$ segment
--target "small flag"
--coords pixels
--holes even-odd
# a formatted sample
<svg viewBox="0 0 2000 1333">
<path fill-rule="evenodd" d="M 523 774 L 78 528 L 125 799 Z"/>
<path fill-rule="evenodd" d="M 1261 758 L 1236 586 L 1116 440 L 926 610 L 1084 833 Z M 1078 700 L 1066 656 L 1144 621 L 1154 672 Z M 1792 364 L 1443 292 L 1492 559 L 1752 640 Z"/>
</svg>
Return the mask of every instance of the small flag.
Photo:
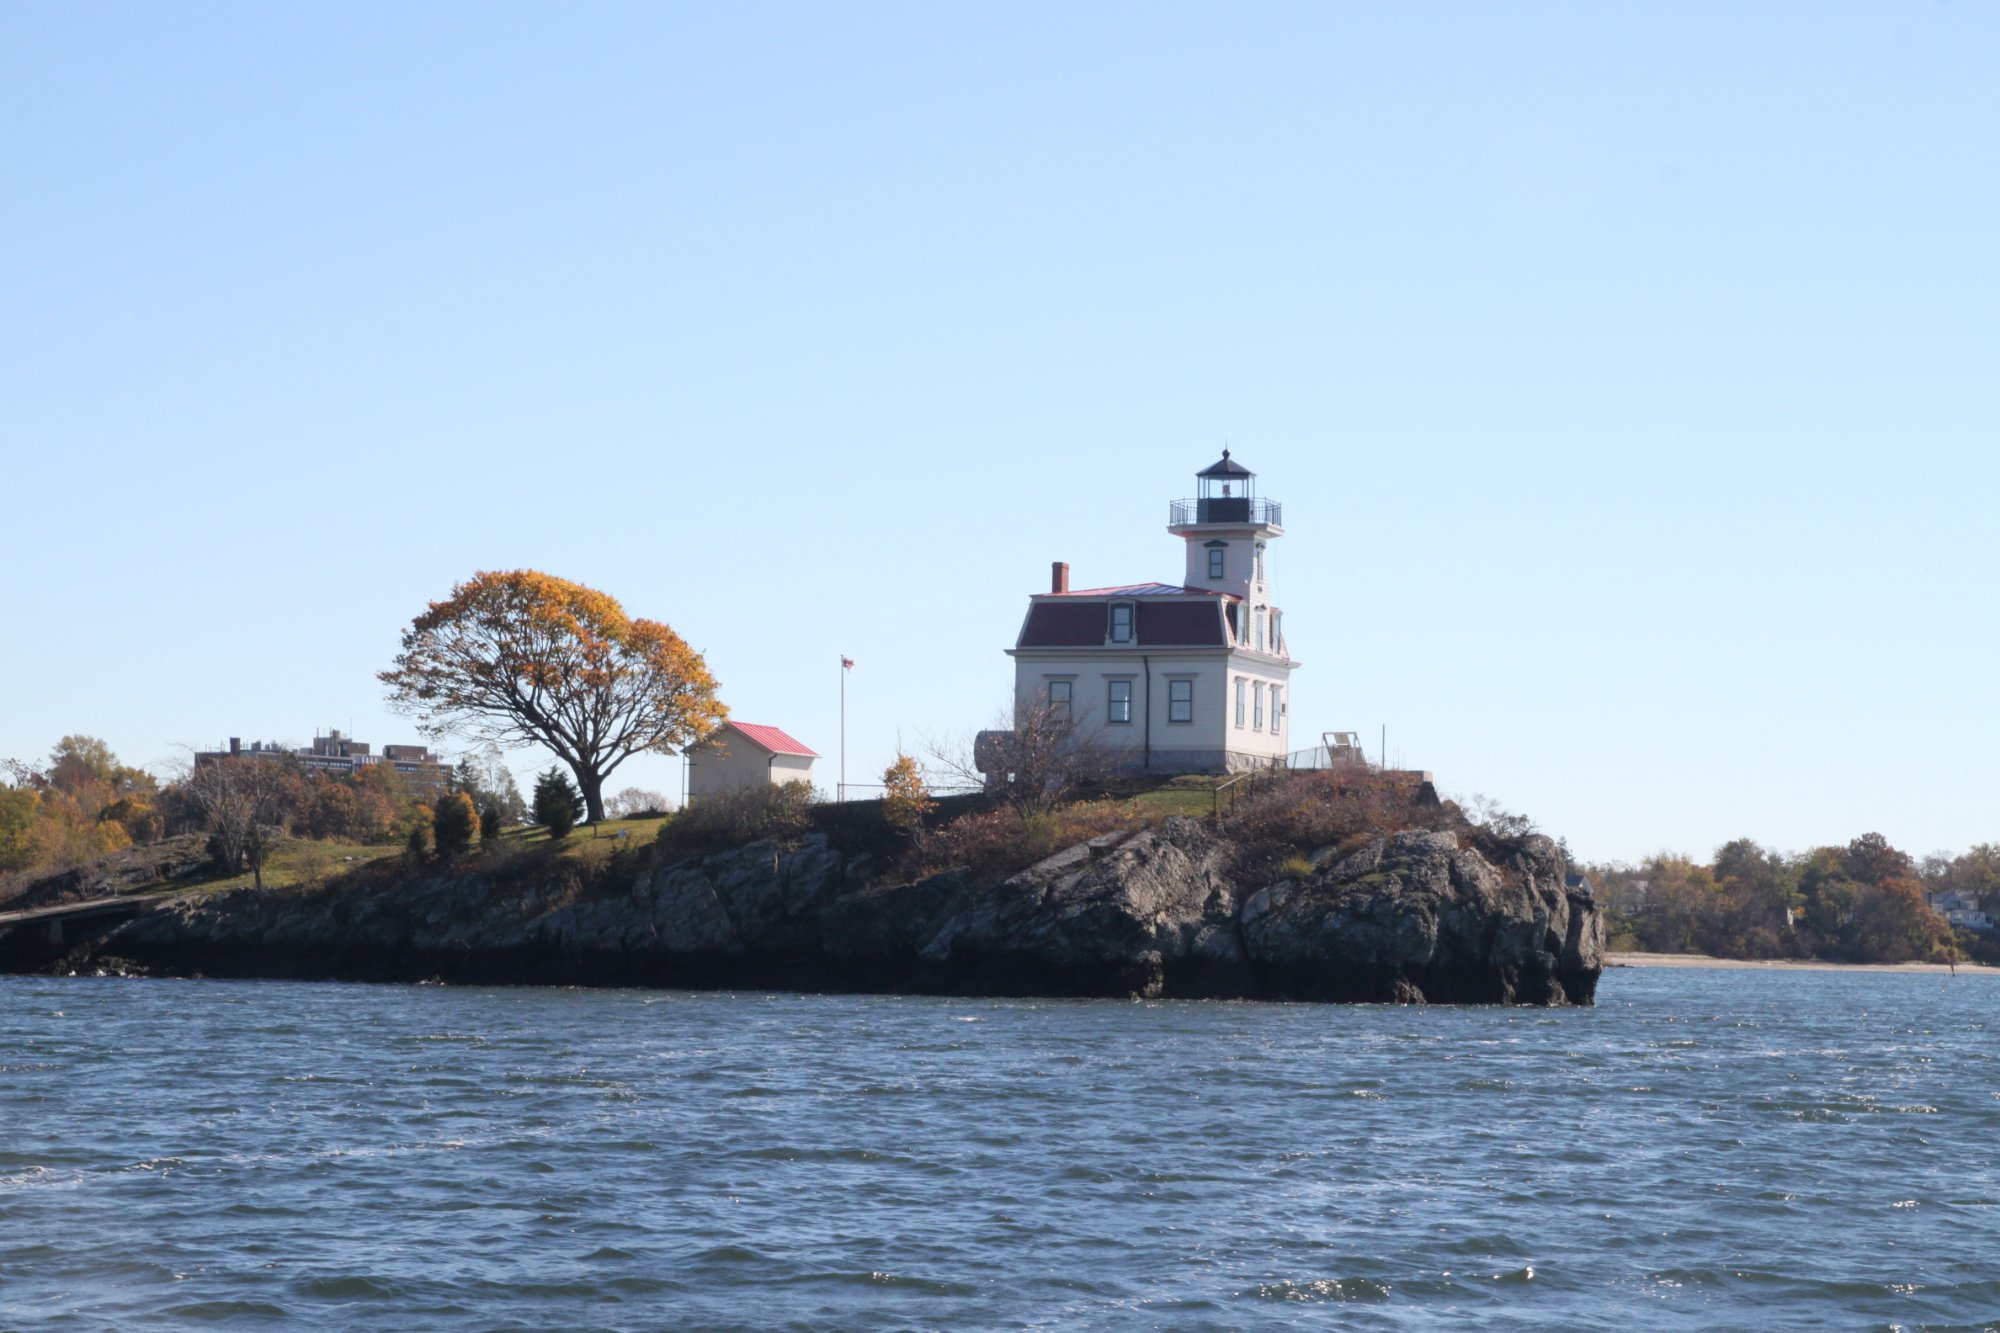
<svg viewBox="0 0 2000 1333">
<path fill-rule="evenodd" d="M 852 670 L 855 664 L 854 660 L 842 655 L 841 662 L 843 669 L 848 670 Z"/>
</svg>

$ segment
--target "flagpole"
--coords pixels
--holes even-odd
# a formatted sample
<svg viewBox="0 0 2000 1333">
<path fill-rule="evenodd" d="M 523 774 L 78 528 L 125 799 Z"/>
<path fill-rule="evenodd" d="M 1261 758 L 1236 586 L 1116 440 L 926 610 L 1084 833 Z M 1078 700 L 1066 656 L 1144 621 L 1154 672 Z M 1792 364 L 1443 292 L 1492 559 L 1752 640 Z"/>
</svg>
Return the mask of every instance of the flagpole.
<svg viewBox="0 0 2000 1333">
<path fill-rule="evenodd" d="M 841 683 L 840 696 L 840 774 L 838 800 L 841 804 L 845 802 L 845 681 L 848 669 L 847 660 L 843 654 L 841 659 L 840 674 Z"/>
</svg>

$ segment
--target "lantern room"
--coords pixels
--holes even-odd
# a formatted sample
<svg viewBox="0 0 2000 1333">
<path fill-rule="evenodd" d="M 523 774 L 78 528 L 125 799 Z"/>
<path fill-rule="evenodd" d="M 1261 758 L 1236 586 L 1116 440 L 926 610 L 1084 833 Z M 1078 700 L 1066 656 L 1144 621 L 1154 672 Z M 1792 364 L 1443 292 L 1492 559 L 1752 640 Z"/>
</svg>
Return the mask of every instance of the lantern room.
<svg viewBox="0 0 2000 1333">
<path fill-rule="evenodd" d="M 1250 519 L 1255 474 L 1231 458 L 1229 450 L 1225 449 L 1220 460 L 1197 474 L 1197 521 L 1202 523 L 1221 522 L 1244 522 Z"/>
</svg>

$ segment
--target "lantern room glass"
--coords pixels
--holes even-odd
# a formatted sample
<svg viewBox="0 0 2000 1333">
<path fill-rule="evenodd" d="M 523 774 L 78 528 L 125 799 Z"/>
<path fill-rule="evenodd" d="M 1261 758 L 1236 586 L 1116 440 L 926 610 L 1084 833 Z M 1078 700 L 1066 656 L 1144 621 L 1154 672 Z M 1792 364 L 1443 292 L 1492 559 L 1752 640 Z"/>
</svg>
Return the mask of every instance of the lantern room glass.
<svg viewBox="0 0 2000 1333">
<path fill-rule="evenodd" d="M 1199 521 L 1204 523 L 1249 521 L 1254 493 L 1254 475 L 1246 473 L 1234 476 L 1197 475 Z"/>
</svg>

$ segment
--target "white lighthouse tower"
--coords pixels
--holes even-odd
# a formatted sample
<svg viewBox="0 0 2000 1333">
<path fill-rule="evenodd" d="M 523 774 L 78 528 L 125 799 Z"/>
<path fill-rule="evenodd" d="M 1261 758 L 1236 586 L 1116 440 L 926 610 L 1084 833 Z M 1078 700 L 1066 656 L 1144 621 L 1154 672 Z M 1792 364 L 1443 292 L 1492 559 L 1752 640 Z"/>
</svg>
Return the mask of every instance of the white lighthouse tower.
<svg viewBox="0 0 2000 1333">
<path fill-rule="evenodd" d="M 1168 530 L 1186 542 L 1185 587 L 1229 595 L 1237 642 L 1282 657 L 1280 616 L 1269 600 L 1267 544 L 1283 535 L 1281 505 L 1255 494 L 1255 474 L 1233 459 L 1226 448 L 1218 462 L 1196 474 L 1197 498 L 1171 502 Z"/>
<path fill-rule="evenodd" d="M 1283 534 L 1281 507 L 1256 493 L 1256 477 L 1225 450 L 1221 460 L 1196 474 L 1197 496 L 1170 502 L 1168 531 L 1185 543 L 1184 577 L 1174 582 L 1135 583 L 1072 589 L 1068 564 L 1053 564 L 1049 592 L 1034 594 L 1015 644 L 1017 718 L 1055 715 L 1113 759 L 1113 769 L 1161 774 L 1229 772 L 1282 762 L 1289 749 L 1290 674 L 1299 664 L 1288 655 L 1281 611 L 1270 600 L 1267 545 Z M 1004 766 L 1004 732 L 981 742 L 996 759 L 989 775 Z"/>
</svg>

